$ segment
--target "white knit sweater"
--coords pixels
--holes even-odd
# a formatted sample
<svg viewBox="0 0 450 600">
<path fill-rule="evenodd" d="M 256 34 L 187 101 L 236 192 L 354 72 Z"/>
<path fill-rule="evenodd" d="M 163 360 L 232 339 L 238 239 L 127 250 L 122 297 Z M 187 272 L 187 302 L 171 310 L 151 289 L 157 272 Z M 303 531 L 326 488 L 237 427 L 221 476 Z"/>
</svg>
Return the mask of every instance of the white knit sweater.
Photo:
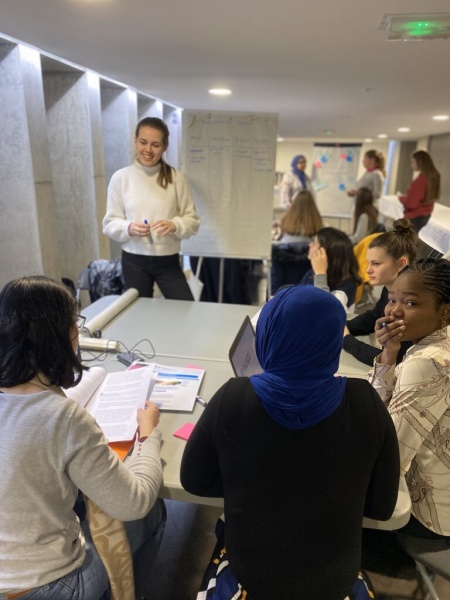
<svg viewBox="0 0 450 600">
<path fill-rule="evenodd" d="M 180 240 L 188 238 L 197 233 L 200 225 L 200 218 L 196 212 L 191 191 L 184 175 L 179 171 L 172 169 L 173 181 L 165 190 L 157 182 L 157 177 L 160 170 L 160 164 L 153 167 L 144 167 L 137 160 L 133 164 L 114 173 L 108 186 L 107 211 L 103 221 L 103 233 L 112 239 L 121 243 L 124 250 L 133 254 L 153 256 L 167 256 L 180 252 Z M 176 226 L 176 232 L 165 236 L 154 233 L 147 237 L 128 236 L 128 227 L 131 222 L 143 222 L 147 220 L 149 224 L 159 219 L 172 221 Z"/>
</svg>

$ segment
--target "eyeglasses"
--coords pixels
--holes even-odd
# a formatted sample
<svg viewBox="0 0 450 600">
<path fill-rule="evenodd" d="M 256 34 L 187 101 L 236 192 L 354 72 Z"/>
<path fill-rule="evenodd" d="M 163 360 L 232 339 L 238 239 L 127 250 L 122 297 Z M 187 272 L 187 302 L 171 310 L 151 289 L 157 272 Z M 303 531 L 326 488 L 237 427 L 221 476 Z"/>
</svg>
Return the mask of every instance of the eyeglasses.
<svg viewBox="0 0 450 600">
<path fill-rule="evenodd" d="M 86 317 L 80 314 L 76 314 L 77 318 L 76 324 L 80 332 L 84 328 L 86 321 Z"/>
</svg>

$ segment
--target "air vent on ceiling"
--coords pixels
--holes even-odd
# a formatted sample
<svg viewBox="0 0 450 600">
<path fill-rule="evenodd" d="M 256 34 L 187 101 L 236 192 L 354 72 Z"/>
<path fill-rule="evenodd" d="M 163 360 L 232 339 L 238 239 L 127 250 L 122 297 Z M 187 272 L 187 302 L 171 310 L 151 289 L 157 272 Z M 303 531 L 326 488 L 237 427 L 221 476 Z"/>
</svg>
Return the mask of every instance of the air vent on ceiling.
<svg viewBox="0 0 450 600">
<path fill-rule="evenodd" d="M 421 13 L 415 14 L 385 14 L 379 28 L 381 30 L 386 30 L 389 32 L 388 39 L 394 41 L 414 41 L 444 39 L 450 38 L 450 13 Z"/>
</svg>

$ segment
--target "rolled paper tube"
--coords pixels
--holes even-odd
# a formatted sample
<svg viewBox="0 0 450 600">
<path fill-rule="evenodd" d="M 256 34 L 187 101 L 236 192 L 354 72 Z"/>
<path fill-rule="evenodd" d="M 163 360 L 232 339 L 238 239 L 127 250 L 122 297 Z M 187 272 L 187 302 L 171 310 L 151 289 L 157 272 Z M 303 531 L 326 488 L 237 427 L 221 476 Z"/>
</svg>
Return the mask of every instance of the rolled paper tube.
<svg viewBox="0 0 450 600">
<path fill-rule="evenodd" d="M 121 312 L 131 304 L 139 295 L 138 291 L 134 288 L 130 288 L 118 298 L 113 303 L 90 320 L 86 322 L 85 327 L 91 334 L 95 331 L 104 329 L 105 326 Z"/>
</svg>

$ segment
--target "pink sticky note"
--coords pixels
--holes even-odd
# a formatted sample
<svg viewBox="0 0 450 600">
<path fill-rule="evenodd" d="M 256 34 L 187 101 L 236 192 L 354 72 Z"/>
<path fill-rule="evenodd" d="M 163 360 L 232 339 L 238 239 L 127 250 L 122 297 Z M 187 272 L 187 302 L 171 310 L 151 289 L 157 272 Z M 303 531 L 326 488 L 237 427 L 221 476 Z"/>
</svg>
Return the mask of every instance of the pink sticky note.
<svg viewBox="0 0 450 600">
<path fill-rule="evenodd" d="M 180 438 L 187 441 L 192 432 L 195 426 L 195 424 L 191 423 L 188 422 L 181 427 L 176 431 L 172 434 L 176 437 Z"/>
<path fill-rule="evenodd" d="M 314 165 L 317 168 L 321 168 L 322 166 L 321 160 L 320 162 L 319 160 L 315 162 Z"/>
<path fill-rule="evenodd" d="M 343 153 L 341 153 L 340 157 L 342 158 L 340 159 L 346 160 L 347 158 L 347 154 Z"/>
</svg>

